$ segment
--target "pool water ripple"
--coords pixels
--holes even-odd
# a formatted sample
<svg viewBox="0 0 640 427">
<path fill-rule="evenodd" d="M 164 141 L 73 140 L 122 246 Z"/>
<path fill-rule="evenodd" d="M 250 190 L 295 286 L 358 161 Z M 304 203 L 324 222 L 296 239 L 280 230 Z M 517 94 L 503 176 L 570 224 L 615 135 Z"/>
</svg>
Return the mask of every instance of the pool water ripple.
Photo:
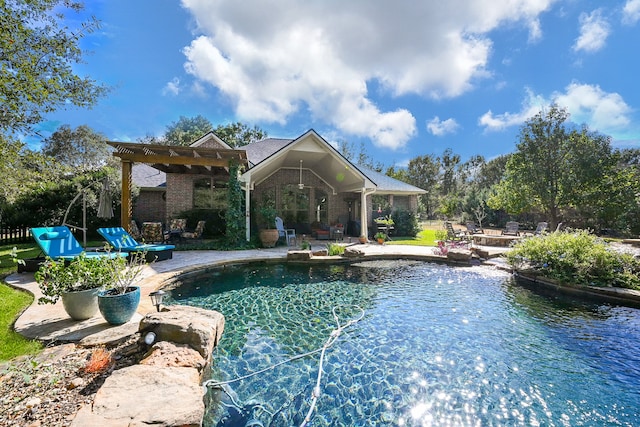
<svg viewBox="0 0 640 427">
<path fill-rule="evenodd" d="M 444 425 L 460 426 L 599 425 L 632 426 L 640 424 L 640 310 L 543 297 L 514 284 L 507 274 L 484 268 L 456 268 L 419 262 L 387 261 L 335 266 L 254 265 L 230 267 L 181 284 L 172 289 L 170 301 L 218 310 L 226 316 L 225 333 L 213 356 L 212 377 L 221 381 L 248 375 L 300 354 L 321 348 L 335 327 L 331 309 L 335 307 L 343 324 L 361 314 L 357 305 L 366 311 L 363 319 L 346 330 L 326 353 L 321 394 L 310 426 L 413 426 Z M 249 415 L 256 415 L 265 426 L 299 425 L 306 414 L 318 370 L 318 353 L 229 385 L 234 401 L 217 389 L 208 394 L 207 426 L 245 425 Z M 239 412 L 232 406 L 237 405 L 248 412 Z"/>
</svg>

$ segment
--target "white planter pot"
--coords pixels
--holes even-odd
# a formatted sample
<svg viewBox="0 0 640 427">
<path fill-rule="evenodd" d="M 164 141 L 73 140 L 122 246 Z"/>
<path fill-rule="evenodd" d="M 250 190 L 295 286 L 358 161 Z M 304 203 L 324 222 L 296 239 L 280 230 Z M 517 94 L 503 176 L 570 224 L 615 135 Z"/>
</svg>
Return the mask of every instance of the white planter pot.
<svg viewBox="0 0 640 427">
<path fill-rule="evenodd" d="M 64 308 L 68 315 L 75 320 L 85 320 L 94 316 L 98 310 L 98 305 L 97 296 L 100 291 L 100 288 L 92 289 L 81 291 L 63 293 L 61 296 Z"/>
</svg>

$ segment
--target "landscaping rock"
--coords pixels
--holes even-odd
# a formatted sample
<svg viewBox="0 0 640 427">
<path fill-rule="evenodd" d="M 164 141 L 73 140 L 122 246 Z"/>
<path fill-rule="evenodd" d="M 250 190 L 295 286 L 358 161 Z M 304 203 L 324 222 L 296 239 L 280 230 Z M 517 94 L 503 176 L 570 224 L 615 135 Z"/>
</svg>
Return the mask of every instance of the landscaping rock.
<svg viewBox="0 0 640 427">
<path fill-rule="evenodd" d="M 164 341 L 160 341 L 153 345 L 153 346 L 140 362 L 140 364 L 161 367 L 190 367 L 202 371 L 206 364 L 206 360 L 195 350 L 190 347 L 186 344 L 175 344 Z"/>
<path fill-rule="evenodd" d="M 362 246 L 355 245 L 353 246 L 347 246 L 345 249 L 343 256 L 351 258 L 356 258 L 365 256 L 365 252 Z"/>
<path fill-rule="evenodd" d="M 171 306 L 162 311 L 148 314 L 140 321 L 139 330 L 143 337 L 149 331 L 156 333 L 156 341 L 170 341 L 175 343 L 186 344 L 198 352 L 205 360 L 209 360 L 210 354 L 219 341 L 224 329 L 224 316 L 218 312 L 189 306 Z"/>
<path fill-rule="evenodd" d="M 472 254 L 470 250 L 453 248 L 448 250 L 447 255 L 447 259 L 453 261 L 466 261 L 468 262 L 471 258 Z"/>
<path fill-rule="evenodd" d="M 164 368 L 142 365 L 136 365 L 114 371 L 107 379 L 95 396 L 93 406 L 85 405 L 78 413 L 70 425 L 74 427 L 97 426 L 105 427 L 136 426 L 200 426 L 204 415 L 204 390 L 199 384 L 199 372 L 193 368 L 174 367 Z"/>
<path fill-rule="evenodd" d="M 311 259 L 312 254 L 310 250 L 291 250 L 287 252 L 287 260 L 296 261 L 307 261 Z"/>
</svg>

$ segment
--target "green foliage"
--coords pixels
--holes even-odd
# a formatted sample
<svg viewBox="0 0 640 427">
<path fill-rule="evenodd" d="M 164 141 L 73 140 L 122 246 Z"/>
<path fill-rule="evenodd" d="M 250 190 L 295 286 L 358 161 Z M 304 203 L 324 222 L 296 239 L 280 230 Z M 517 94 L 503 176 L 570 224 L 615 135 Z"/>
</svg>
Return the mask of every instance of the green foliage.
<svg viewBox="0 0 640 427">
<path fill-rule="evenodd" d="M 328 255 L 331 256 L 340 255 L 344 254 L 345 248 L 344 246 L 339 244 L 333 243 L 329 243 L 325 246 L 327 246 Z"/>
<path fill-rule="evenodd" d="M 48 257 L 41 267 L 35 274 L 35 278 L 43 295 L 38 301 L 41 304 L 55 304 L 61 295 L 66 292 L 79 291 L 104 287 L 110 285 L 112 280 L 112 270 L 106 262 L 104 258 L 88 258 L 83 254 L 71 261 L 55 261 Z M 127 262 L 124 260 L 116 260 L 116 262 Z"/>
<path fill-rule="evenodd" d="M 230 177 L 227 188 L 227 196 L 226 227 L 225 237 L 230 246 L 239 246 L 246 242 L 246 238 L 245 215 L 243 207 L 243 194 L 238 179 L 239 166 L 235 163 L 232 163 L 229 168 Z"/>
<path fill-rule="evenodd" d="M 547 277 L 568 284 L 585 285 L 607 287 L 611 286 L 640 290 L 640 261 L 629 254 L 619 253 L 608 248 L 605 242 L 586 231 L 574 231 L 572 232 L 557 232 L 521 240 L 506 254 L 508 262 L 517 269 L 532 269 Z"/>
<path fill-rule="evenodd" d="M 223 141 L 232 147 L 235 148 L 241 147 L 255 141 L 263 139 L 267 137 L 267 132 L 254 125 L 252 129 L 246 124 L 239 122 L 223 125 L 218 125 L 213 132 Z"/>
<path fill-rule="evenodd" d="M 448 232 L 445 230 L 444 230 L 438 229 L 440 230 L 435 230 L 434 234 L 435 240 L 440 241 L 446 241 L 448 238 Z"/>
<path fill-rule="evenodd" d="M 83 53 L 79 46 L 81 38 L 88 33 L 100 27 L 96 19 L 81 23 L 80 27 L 70 28 L 76 18 L 65 19 L 64 12 L 79 12 L 81 7 L 80 3 L 63 0 L 7 0 L 0 3 L 0 133 L 29 133 L 33 125 L 42 121 L 44 115 L 68 104 L 72 104 L 78 107 L 90 107 L 102 96 L 106 93 L 107 89 L 88 77 L 79 77 L 74 71 L 74 67 L 82 62 Z"/>
<path fill-rule="evenodd" d="M 260 226 L 265 229 L 274 229 L 276 228 L 275 224 L 275 220 L 277 215 L 277 212 L 275 208 L 269 205 L 265 205 L 260 208 L 259 212 L 260 214 L 261 222 Z"/>
<path fill-rule="evenodd" d="M 399 209 L 393 212 L 393 220 L 395 223 L 394 235 L 401 236 L 416 236 L 420 229 L 418 225 L 417 216 L 411 211 L 405 210 L 403 209 Z"/>
<path fill-rule="evenodd" d="M 70 203 L 79 193 L 82 188 L 86 188 L 85 197 L 87 208 L 87 225 L 89 230 L 94 230 L 99 227 L 113 225 L 109 220 L 97 218 L 98 197 L 102 187 L 102 179 L 106 176 L 110 176 L 111 191 L 114 195 L 113 199 L 115 212 L 119 207 L 120 184 L 115 171 L 108 167 L 104 167 L 99 170 L 66 179 L 59 178 L 49 182 L 40 182 L 38 186 L 28 190 L 24 190 L 10 205 L 5 205 L 3 209 L 3 221 L 12 226 L 38 226 L 56 224 L 60 224 Z M 82 225 L 83 206 L 82 197 L 71 206 L 67 223 Z"/>
<path fill-rule="evenodd" d="M 39 342 L 26 339 L 14 331 L 12 327 L 16 318 L 25 308 L 31 304 L 33 300 L 33 296 L 26 292 L 16 290 L 0 282 L 0 301 L 2 301 L 2 310 L 0 310 L 0 361 L 5 361 L 21 355 L 30 354 L 34 354 L 43 348 Z"/>
<path fill-rule="evenodd" d="M 188 146 L 212 130 L 213 126 L 209 120 L 199 114 L 198 116 L 192 118 L 188 118 L 184 116 L 180 116 L 179 120 L 170 124 L 167 128 L 163 138 L 160 140 L 154 140 L 153 142 L 169 145 Z"/>
<path fill-rule="evenodd" d="M 386 240 L 387 238 L 387 234 L 382 232 L 378 232 L 374 235 L 374 239 L 378 240 L 383 239 L 381 240 Z"/>
<path fill-rule="evenodd" d="M 497 186 L 493 195 L 488 202 L 491 207 L 504 209 L 511 213 L 520 213 L 526 211 L 541 211 L 553 229 L 565 213 L 572 211 L 576 205 L 592 210 L 598 211 L 603 201 L 610 203 L 610 191 L 617 191 L 621 182 L 615 179 L 607 179 L 618 173 L 611 150 L 609 138 L 589 131 L 585 126 L 579 130 L 566 128 L 565 122 L 568 118 L 568 113 L 554 104 L 548 112 L 541 112 L 526 122 L 522 129 L 516 151 L 508 160 L 504 179 Z"/>
<path fill-rule="evenodd" d="M 62 125 L 49 137 L 44 140 L 42 150 L 43 154 L 51 157 L 62 164 L 77 172 L 84 172 L 97 169 L 107 164 L 111 154 L 109 147 L 106 143 L 106 138 L 103 134 L 96 132 L 88 126 L 83 125 L 73 129 L 68 125 Z"/>
</svg>

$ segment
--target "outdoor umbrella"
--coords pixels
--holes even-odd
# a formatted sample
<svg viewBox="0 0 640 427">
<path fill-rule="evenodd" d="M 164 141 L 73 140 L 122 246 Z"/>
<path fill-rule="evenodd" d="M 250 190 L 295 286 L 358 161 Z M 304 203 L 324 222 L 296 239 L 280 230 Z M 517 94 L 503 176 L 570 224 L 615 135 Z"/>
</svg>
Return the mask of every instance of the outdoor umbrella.
<svg viewBox="0 0 640 427">
<path fill-rule="evenodd" d="M 103 185 L 100 194 L 99 199 L 99 203 L 97 215 L 100 218 L 104 218 L 109 219 L 113 217 L 112 198 L 109 189 L 109 183 L 108 178 L 104 178 L 102 183 Z"/>
</svg>

